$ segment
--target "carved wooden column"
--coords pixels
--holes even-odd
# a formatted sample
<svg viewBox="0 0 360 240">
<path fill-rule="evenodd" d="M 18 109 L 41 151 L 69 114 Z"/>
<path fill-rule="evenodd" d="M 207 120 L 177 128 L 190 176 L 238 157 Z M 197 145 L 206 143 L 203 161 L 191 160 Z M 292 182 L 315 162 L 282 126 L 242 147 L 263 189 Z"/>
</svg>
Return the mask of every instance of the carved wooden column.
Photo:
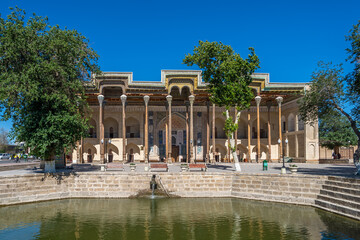
<svg viewBox="0 0 360 240">
<path fill-rule="evenodd" d="M 212 161 L 213 163 L 217 162 L 215 161 L 216 147 L 215 134 L 216 136 L 215 129 L 216 124 L 215 119 L 215 112 L 216 108 L 215 104 L 213 104 L 212 111 L 212 140 L 213 150 L 212 148 L 213 156 Z"/>
<path fill-rule="evenodd" d="M 124 93 L 120 98 L 121 98 L 122 106 L 122 128 L 123 132 L 122 136 L 123 144 L 123 159 L 124 163 L 126 160 L 126 119 L 125 106 L 127 97 Z"/>
<path fill-rule="evenodd" d="M 84 151 L 84 139 L 85 138 L 81 137 L 81 141 L 80 156 L 80 163 L 84 163 L 83 155 Z"/>
<path fill-rule="evenodd" d="M 251 162 L 251 130 L 250 121 L 251 119 L 250 114 L 250 110 L 249 108 L 248 115 L 248 162 Z"/>
<path fill-rule="evenodd" d="M 208 101 L 207 104 L 207 117 L 206 134 L 206 162 L 209 163 L 210 163 L 210 154 L 209 156 L 210 148 L 210 106 Z"/>
<path fill-rule="evenodd" d="M 143 97 L 145 104 L 145 137 L 144 135 L 145 143 L 145 163 L 148 163 L 148 142 L 149 144 L 148 138 L 148 134 L 149 136 L 148 131 L 148 104 L 150 97 L 147 95 Z"/>
<path fill-rule="evenodd" d="M 103 116 L 104 118 L 103 110 L 103 106 L 104 96 L 102 95 L 98 95 L 99 107 L 99 119 L 100 137 L 100 161 L 101 163 L 105 163 L 104 150 L 104 133 Z"/>
<path fill-rule="evenodd" d="M 298 124 L 299 120 L 298 122 L 299 118 L 298 120 L 298 114 L 296 114 L 295 117 L 295 132 L 296 130 L 295 137 L 295 157 L 297 158 L 299 157 L 298 140 L 298 134 L 299 128 Z"/>
<path fill-rule="evenodd" d="M 168 163 L 172 163 L 172 132 L 172 128 L 171 123 L 172 125 L 171 106 L 172 96 L 170 95 L 169 94 L 166 98 L 169 106 L 168 107 L 169 116 L 168 131 L 169 131 L 168 136 L 168 154 L 167 159 Z"/>
<path fill-rule="evenodd" d="M 76 159 L 77 163 L 81 163 L 80 158 L 80 143 L 78 140 L 76 143 Z"/>
<path fill-rule="evenodd" d="M 260 142 L 260 117 L 259 108 L 261 100 L 261 97 L 260 96 L 256 96 L 255 99 L 257 107 L 257 152 L 256 161 L 258 162 L 261 157 Z"/>
<path fill-rule="evenodd" d="M 193 146 L 194 148 L 193 130 L 193 106 L 195 98 L 194 94 L 189 96 L 190 106 L 190 162 L 193 163 L 194 163 L 194 151 Z M 196 155 L 196 152 L 195 153 Z"/>
<path fill-rule="evenodd" d="M 278 104 L 279 121 L 279 139 L 278 143 L 279 143 L 279 159 L 280 161 L 283 153 L 282 152 L 282 134 L 281 117 L 281 104 L 283 100 L 284 99 L 280 96 L 279 95 L 276 99 L 276 100 Z"/>
<path fill-rule="evenodd" d="M 165 157 L 164 162 L 167 161 L 168 151 L 169 148 L 168 143 L 169 139 L 168 141 L 169 136 L 168 127 L 168 104 L 169 103 L 165 102 L 165 111 L 166 109 L 165 113 L 166 117 L 165 122 Z"/>
<path fill-rule="evenodd" d="M 268 162 L 271 162 L 271 125 L 270 121 L 271 117 L 270 111 L 271 105 L 271 101 L 269 101 L 267 102 L 268 114 L 268 124 L 267 122 L 268 128 Z"/>
<path fill-rule="evenodd" d="M 186 162 L 188 163 L 190 162 L 189 149 L 190 145 L 189 144 L 190 140 L 189 142 L 189 102 L 187 102 L 185 103 L 186 109 L 185 117 L 186 119 Z"/>
</svg>

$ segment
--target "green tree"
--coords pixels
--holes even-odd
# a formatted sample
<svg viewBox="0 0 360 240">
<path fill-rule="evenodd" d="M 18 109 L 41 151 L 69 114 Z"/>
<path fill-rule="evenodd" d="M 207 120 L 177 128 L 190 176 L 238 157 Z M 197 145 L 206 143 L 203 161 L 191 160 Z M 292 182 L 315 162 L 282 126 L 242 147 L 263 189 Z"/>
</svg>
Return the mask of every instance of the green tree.
<svg viewBox="0 0 360 240">
<path fill-rule="evenodd" d="M 7 151 L 7 146 L 9 145 L 8 130 L 7 132 L 4 128 L 0 128 L 0 152 L 3 153 Z"/>
<path fill-rule="evenodd" d="M 351 41 L 351 48 L 347 49 L 349 56 L 347 60 L 354 65 L 354 69 L 349 73 L 345 75 L 341 66 L 339 65 L 325 64 L 321 62 L 319 64 L 319 68 L 312 74 L 310 87 L 303 98 L 299 101 L 300 105 L 299 110 L 301 116 L 304 121 L 308 123 L 312 123 L 319 118 L 320 119 L 333 119 L 333 121 L 339 121 L 338 115 L 341 115 L 347 119 L 350 127 L 356 136 L 358 148 L 354 155 L 354 163 L 360 172 L 360 165 L 359 161 L 360 153 L 360 128 L 359 124 L 360 118 L 360 36 L 360 20 L 358 24 L 353 26 L 349 36 L 346 36 L 346 40 Z"/>
<path fill-rule="evenodd" d="M 329 149 L 333 149 L 337 147 L 353 145 L 357 144 L 357 137 L 352 129 L 348 120 L 346 117 L 337 112 L 334 112 L 334 115 L 328 115 L 320 119 L 319 120 L 319 130 L 320 144 L 325 147 Z"/>
<path fill-rule="evenodd" d="M 247 59 L 243 59 L 239 54 L 235 53 L 231 47 L 217 42 L 199 41 L 199 45 L 194 48 L 193 54 L 187 54 L 183 60 L 183 63 L 189 66 L 197 65 L 203 71 L 202 74 L 203 80 L 208 84 L 209 92 L 211 95 L 210 100 L 215 104 L 219 106 L 225 106 L 226 108 L 225 117 L 226 115 L 225 130 L 226 134 L 231 140 L 231 151 L 235 161 L 236 170 L 240 171 L 240 165 L 235 151 L 234 140 L 234 133 L 238 125 L 238 121 L 240 117 L 241 111 L 250 107 L 250 103 L 254 96 L 252 91 L 249 86 L 252 81 L 251 75 L 255 70 L 259 68 L 259 60 L 253 48 L 249 48 L 250 52 Z M 229 114 L 230 107 L 236 107 L 238 111 L 237 115 L 234 120 Z"/>
<path fill-rule="evenodd" d="M 85 135 L 89 126 L 87 117 L 88 107 L 85 97 L 85 91 L 84 84 L 89 81 L 91 72 L 100 73 L 97 63 L 98 55 L 89 46 L 88 40 L 75 30 L 62 29 L 58 26 L 50 26 L 47 18 L 35 15 L 25 20 L 26 11 L 16 8 L 5 19 L 0 16 L 0 106 L 3 112 L 2 120 L 12 119 L 13 123 L 11 134 L 12 138 L 19 142 L 26 142 L 26 147 L 30 147 L 32 153 L 45 159 L 47 164 L 53 159 L 55 155 L 63 152 L 64 148 L 68 149 L 75 146 L 75 142 Z"/>
</svg>

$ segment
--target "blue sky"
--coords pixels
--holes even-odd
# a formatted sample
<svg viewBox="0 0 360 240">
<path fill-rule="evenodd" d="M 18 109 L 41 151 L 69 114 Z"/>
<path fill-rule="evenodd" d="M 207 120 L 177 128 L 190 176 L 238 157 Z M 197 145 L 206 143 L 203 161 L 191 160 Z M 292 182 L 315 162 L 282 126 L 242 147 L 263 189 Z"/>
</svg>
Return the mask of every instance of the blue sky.
<svg viewBox="0 0 360 240">
<path fill-rule="evenodd" d="M 225 0 L 187 1 L 165 1 L 137 0 L 127 1 L 55 0 L 0 0 L 0 12 L 3 18 L 10 13 L 9 7 L 17 6 L 26 10 L 28 14 L 35 13 L 41 16 L 48 16 L 51 24 L 78 30 L 90 40 L 91 47 L 100 55 L 99 64 L 102 71 L 120 71 L 133 72 L 135 80 L 160 81 L 160 69 L 190 69 L 181 63 L 186 53 L 190 53 L 199 40 L 219 41 L 231 46 L 245 58 L 248 53 L 248 47 L 254 47 L 261 62 L 259 72 L 270 73 L 270 82 L 308 82 L 319 60 L 341 63 L 346 57 L 345 48 L 349 46 L 344 37 L 350 29 L 360 18 L 360 0 L 326 1 L 231 1 Z M 0 122 L 0 126 L 9 129 L 10 123 Z M 349 66 L 345 64 L 345 69 L 350 70 Z"/>
</svg>

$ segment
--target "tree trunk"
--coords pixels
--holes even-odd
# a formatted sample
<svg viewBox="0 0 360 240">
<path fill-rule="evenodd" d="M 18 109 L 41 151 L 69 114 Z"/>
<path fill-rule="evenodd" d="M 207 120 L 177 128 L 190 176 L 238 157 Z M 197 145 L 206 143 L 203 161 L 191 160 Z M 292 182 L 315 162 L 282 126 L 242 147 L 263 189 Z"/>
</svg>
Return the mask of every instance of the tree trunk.
<svg viewBox="0 0 360 240">
<path fill-rule="evenodd" d="M 56 167 L 54 156 L 54 154 L 51 154 L 46 160 L 45 158 L 44 164 L 45 164 L 44 168 L 44 172 L 47 173 L 52 173 L 56 172 L 56 168 L 55 165 Z"/>
<path fill-rule="evenodd" d="M 230 150 L 232 155 L 234 159 L 235 167 L 236 171 L 240 172 L 241 170 L 241 169 L 238 157 L 236 153 L 235 141 L 234 134 L 233 132 L 230 137 Z M 238 112 L 235 120 L 235 124 L 238 124 L 238 120 L 240 117 L 241 112 L 239 110 Z M 229 114 L 229 110 L 226 110 L 226 118 L 228 119 L 230 118 Z"/>
<path fill-rule="evenodd" d="M 360 139 L 358 139 L 358 147 L 357 149 L 353 155 L 353 161 L 355 166 L 357 170 L 356 169 L 355 175 L 360 175 Z"/>
<path fill-rule="evenodd" d="M 339 110 L 343 115 L 347 117 L 350 122 L 351 126 L 351 127 L 358 138 L 358 148 L 355 152 L 353 156 L 353 160 L 354 164 L 357 169 L 357 170 L 355 173 L 355 175 L 360 175 L 360 137 L 360 132 L 358 128 L 357 129 L 357 124 L 348 113 L 345 112 L 340 106 L 335 103 L 334 104 L 335 108 Z"/>
</svg>

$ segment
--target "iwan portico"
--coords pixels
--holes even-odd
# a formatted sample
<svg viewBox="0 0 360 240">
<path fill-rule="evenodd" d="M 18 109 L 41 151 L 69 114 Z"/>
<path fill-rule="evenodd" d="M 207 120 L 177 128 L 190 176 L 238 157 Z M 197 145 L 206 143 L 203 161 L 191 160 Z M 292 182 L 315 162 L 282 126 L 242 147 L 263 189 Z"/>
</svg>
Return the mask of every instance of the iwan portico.
<svg viewBox="0 0 360 240">
<path fill-rule="evenodd" d="M 98 163 L 108 162 L 149 161 L 157 161 L 164 160 L 170 162 L 185 161 L 189 162 L 198 161 L 229 161 L 228 146 L 228 140 L 223 129 L 225 122 L 224 109 L 213 105 L 209 100 L 206 84 L 202 81 L 201 71 L 175 70 L 161 70 L 161 82 L 147 82 L 133 81 L 133 73 L 115 72 L 107 72 L 100 76 L 95 76 L 92 83 L 88 84 L 87 89 L 88 102 L 92 110 L 90 123 L 92 127 L 89 132 L 89 137 L 81 140 L 72 156 L 74 162 L 83 163 L 91 162 Z M 236 149 L 240 159 L 250 162 L 266 160 L 277 161 L 284 155 L 302 162 L 317 162 L 319 158 L 318 131 L 317 125 L 312 126 L 304 124 L 299 117 L 297 100 L 301 98 L 308 86 L 302 83 L 270 83 L 269 74 L 255 73 L 251 85 L 257 100 L 253 100 L 249 110 L 242 111 L 236 136 Z M 230 115 L 235 116 L 235 111 L 234 107 Z M 288 139 L 288 144 L 283 143 Z"/>
</svg>

